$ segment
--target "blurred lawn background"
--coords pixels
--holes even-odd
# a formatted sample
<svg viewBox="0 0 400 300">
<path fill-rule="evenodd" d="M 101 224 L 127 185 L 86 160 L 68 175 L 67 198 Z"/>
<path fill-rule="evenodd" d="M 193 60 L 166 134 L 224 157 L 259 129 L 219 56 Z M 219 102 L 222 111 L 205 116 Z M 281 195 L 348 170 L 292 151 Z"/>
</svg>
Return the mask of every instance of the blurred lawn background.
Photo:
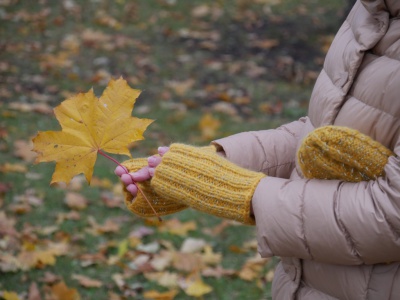
<svg viewBox="0 0 400 300">
<path fill-rule="evenodd" d="M 155 119 L 145 133 L 146 140 L 132 144 L 131 153 L 136 157 L 153 155 L 159 146 L 177 142 L 205 145 L 214 139 L 244 131 L 274 128 L 305 115 L 312 88 L 332 39 L 348 11 L 349 1 L 283 0 L 193 0 L 189 1 L 179 0 L 73 0 L 51 1 L 0 0 L 0 288 L 0 299 L 46 299 L 270 299 L 270 285 L 278 258 L 263 260 L 257 257 L 254 228 L 239 225 L 189 210 L 164 218 L 164 224 L 138 218 L 124 208 L 119 183 L 113 172 L 115 166 L 101 157 L 96 162 L 93 185 L 88 186 L 79 175 L 70 186 L 49 186 L 54 163 L 33 165 L 31 138 L 39 131 L 61 130 L 51 110 L 70 96 L 93 89 L 99 97 L 110 79 L 124 77 L 131 87 L 142 90 L 132 114 L 137 117 Z M 126 158 L 113 156 L 121 162 Z M 192 248 L 185 252 L 184 244 Z"/>
</svg>

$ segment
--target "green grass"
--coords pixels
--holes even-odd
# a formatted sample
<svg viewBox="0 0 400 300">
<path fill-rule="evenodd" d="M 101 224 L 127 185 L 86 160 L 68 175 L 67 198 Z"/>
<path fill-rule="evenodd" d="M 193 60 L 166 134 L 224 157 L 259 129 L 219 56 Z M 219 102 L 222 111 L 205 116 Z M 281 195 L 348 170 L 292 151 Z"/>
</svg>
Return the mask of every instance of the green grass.
<svg viewBox="0 0 400 300">
<path fill-rule="evenodd" d="M 61 130 L 54 116 L 12 108 L 16 104 L 34 105 L 39 103 L 54 107 L 71 95 L 93 89 L 99 97 L 110 79 L 124 76 L 132 87 L 142 90 L 133 113 L 136 117 L 156 119 L 145 133 L 145 140 L 136 143 L 131 153 L 136 157 L 154 154 L 158 146 L 179 142 L 206 145 L 212 140 L 240 132 L 273 128 L 305 115 L 316 73 L 321 68 L 324 55 L 322 50 L 328 38 L 337 31 L 345 6 L 345 1 L 293 1 L 162 0 L 74 1 L 76 7 L 64 7 L 61 1 L 10 1 L 0 3 L 0 34 L 3 38 L 0 45 L 0 167 L 7 163 L 25 165 L 27 172 L 0 172 L 0 182 L 10 186 L 9 190 L 0 194 L 0 211 L 15 220 L 15 228 L 19 234 L 14 244 L 10 244 L 10 237 L 0 229 L 0 258 L 7 254 L 16 256 L 28 242 L 37 244 L 68 240 L 71 249 L 66 255 L 57 257 L 55 264 L 0 274 L 0 291 L 14 291 L 22 297 L 32 283 L 36 282 L 43 297 L 51 285 L 42 282 L 45 272 L 53 272 L 71 288 L 77 289 L 82 299 L 108 299 L 107 292 L 112 291 L 124 299 L 143 299 L 145 290 L 169 290 L 145 278 L 143 272 L 133 272 L 129 265 L 139 253 L 133 246 L 117 264 L 108 264 L 104 261 L 85 267 L 81 265 L 80 255 L 100 253 L 107 259 L 118 253 L 117 245 L 127 239 L 131 231 L 146 225 L 155 232 L 143 238 L 142 243 L 169 241 L 178 250 L 187 237 L 203 238 L 217 252 L 223 255 L 221 266 L 240 271 L 248 259 L 257 254 L 254 248 L 242 253 L 232 250 L 232 246 L 239 248 L 256 237 L 254 227 L 230 225 L 214 237 L 203 230 L 211 230 L 222 223 L 220 219 L 189 209 L 164 219 L 178 218 L 182 222 L 196 221 L 197 228 L 184 237 L 161 231 L 129 213 L 124 207 L 108 208 L 101 200 L 105 192 L 117 199 L 111 187 L 88 186 L 85 182 L 78 192 L 88 199 L 89 207 L 79 212 L 80 219 L 59 221 L 60 215 L 71 211 L 64 202 L 66 189 L 49 185 L 55 163 L 32 164 L 15 157 L 14 141 L 19 140 L 29 141 L 38 131 Z M 237 276 L 202 277 L 203 281 L 212 287 L 212 292 L 205 295 L 203 299 L 271 299 L 270 283 L 265 281 L 265 276 L 276 264 L 279 259 L 275 258 L 265 264 L 253 280 L 246 281 Z M 44 202 L 28 212 L 19 214 L 13 209 L 17 198 L 30 190 Z M 94 172 L 95 177 L 109 180 L 117 186 L 113 163 L 99 156 Z M 101 225 L 110 218 L 120 223 L 118 232 L 95 235 L 89 234 L 91 216 Z M 199 122 L 207 112 L 221 123 L 214 136 L 204 140 Z M 104 282 L 101 288 L 84 288 L 71 278 L 73 274 L 85 275 Z M 193 79 L 193 85 L 183 93 L 169 87 L 172 81 L 180 83 Z M 121 289 L 112 279 L 113 274 L 126 272 L 126 286 Z M 264 49 L 254 46 L 255 41 L 278 40 L 278 46 Z M 200 6 L 211 9 L 200 17 L 194 18 L 191 11 Z M 222 103 L 234 110 L 233 115 L 215 108 Z M 177 272 L 183 279 L 189 274 L 169 266 L 166 271 Z M 55 232 L 44 234 L 39 229 L 57 225 Z M 190 299 L 181 288 L 175 299 Z M 114 155 L 120 162 L 126 158 Z M 88 36 L 88 29 L 96 32 Z M 248 100 L 240 103 L 240 96 Z"/>
</svg>

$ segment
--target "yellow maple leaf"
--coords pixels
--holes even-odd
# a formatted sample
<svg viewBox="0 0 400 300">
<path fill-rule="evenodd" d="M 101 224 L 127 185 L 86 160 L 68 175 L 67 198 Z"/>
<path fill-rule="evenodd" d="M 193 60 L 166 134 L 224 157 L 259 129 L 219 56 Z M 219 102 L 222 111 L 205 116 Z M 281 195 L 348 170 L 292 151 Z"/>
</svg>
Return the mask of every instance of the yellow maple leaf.
<svg viewBox="0 0 400 300">
<path fill-rule="evenodd" d="M 88 93 L 81 93 L 64 101 L 54 109 L 54 113 L 62 128 L 62 131 L 51 131 L 39 132 L 33 140 L 34 146 L 33 151 L 38 153 L 35 163 L 56 161 L 56 166 L 50 183 L 61 182 L 68 183 L 75 175 L 83 173 L 90 184 L 97 153 L 106 152 L 131 156 L 127 145 L 134 141 L 142 140 L 144 130 L 154 121 L 149 119 L 141 119 L 130 116 L 140 91 L 130 88 L 126 81 L 121 78 L 117 80 L 111 80 L 100 98 L 96 97 L 91 89 Z"/>
<path fill-rule="evenodd" d="M 200 297 L 212 291 L 212 287 L 206 284 L 199 278 L 188 286 L 185 292 L 187 295 L 196 297 Z"/>
</svg>

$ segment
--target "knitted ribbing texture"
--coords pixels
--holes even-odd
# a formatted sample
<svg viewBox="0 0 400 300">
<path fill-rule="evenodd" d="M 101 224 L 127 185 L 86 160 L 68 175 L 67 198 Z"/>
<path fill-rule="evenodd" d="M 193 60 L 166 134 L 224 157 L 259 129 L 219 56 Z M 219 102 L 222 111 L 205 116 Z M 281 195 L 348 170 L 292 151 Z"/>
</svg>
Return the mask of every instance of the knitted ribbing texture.
<svg viewBox="0 0 400 300">
<path fill-rule="evenodd" d="M 217 216 L 238 221 L 242 223 L 254 225 L 254 219 L 250 214 L 251 199 L 258 183 L 266 174 L 250 171 L 240 167 L 230 162 L 226 159 L 220 156 L 215 151 L 205 151 L 204 149 L 182 144 L 172 144 L 169 151 L 163 156 L 162 161 L 155 170 L 155 174 L 151 181 L 151 185 L 158 195 L 162 195 L 167 199 L 173 199 L 178 202 L 203 212 Z"/>
<path fill-rule="evenodd" d="M 158 195 L 150 185 L 150 180 L 138 183 L 137 184 L 150 202 L 153 207 L 158 215 L 166 215 L 174 213 L 182 210 L 188 207 L 187 206 L 170 200 L 171 199 L 166 200 L 166 199 Z M 146 218 L 151 217 L 155 217 L 155 214 L 146 200 L 140 192 L 139 192 L 134 200 L 131 193 L 127 191 L 125 185 L 123 185 L 124 192 L 125 196 L 125 203 L 128 209 L 132 212 L 141 217 Z M 124 161 L 122 165 L 126 167 L 129 172 L 135 172 L 144 167 L 148 165 L 147 158 L 138 158 Z"/>
<path fill-rule="evenodd" d="M 306 178 L 329 179 L 336 179 L 353 182 L 373 180 L 384 175 L 384 167 L 387 163 L 389 156 L 395 155 L 391 151 L 378 142 L 356 130 L 345 127 L 337 126 L 325 126 L 313 130 L 303 141 L 297 153 L 298 163 L 303 173 Z"/>
</svg>

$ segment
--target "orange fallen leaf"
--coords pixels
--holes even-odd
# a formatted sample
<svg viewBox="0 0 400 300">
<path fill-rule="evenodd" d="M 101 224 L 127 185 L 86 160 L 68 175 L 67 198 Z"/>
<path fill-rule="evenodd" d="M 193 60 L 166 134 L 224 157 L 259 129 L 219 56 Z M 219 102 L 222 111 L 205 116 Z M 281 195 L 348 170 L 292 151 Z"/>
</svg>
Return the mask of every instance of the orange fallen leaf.
<svg viewBox="0 0 400 300">
<path fill-rule="evenodd" d="M 34 146 L 33 150 L 38 154 L 35 163 L 56 161 L 56 166 L 50 183 L 63 182 L 68 183 L 77 174 L 83 173 L 90 184 L 97 153 L 105 155 L 103 151 L 116 154 L 131 156 L 127 145 L 134 141 L 143 140 L 143 132 L 154 120 L 134 118 L 130 115 L 140 91 L 129 88 L 126 81 L 121 78 L 110 81 L 102 96 L 98 99 L 92 90 L 86 93 L 81 93 L 64 101 L 53 110 L 62 128 L 62 131 L 53 131 L 39 132 L 33 140 Z"/>
<path fill-rule="evenodd" d="M 80 300 L 80 296 L 77 290 L 72 288 L 68 288 L 65 283 L 62 281 L 51 287 L 51 291 L 55 300 Z"/>
<path fill-rule="evenodd" d="M 27 168 L 25 165 L 16 163 L 14 164 L 8 163 L 4 163 L 6 164 L 0 165 L 0 172 L 7 173 L 11 172 L 20 173 L 25 173 L 27 172 Z"/>
<path fill-rule="evenodd" d="M 174 289 L 166 292 L 159 292 L 155 290 L 146 291 L 143 295 L 145 299 L 160 300 L 173 300 L 178 293 L 178 291 Z"/>
</svg>

